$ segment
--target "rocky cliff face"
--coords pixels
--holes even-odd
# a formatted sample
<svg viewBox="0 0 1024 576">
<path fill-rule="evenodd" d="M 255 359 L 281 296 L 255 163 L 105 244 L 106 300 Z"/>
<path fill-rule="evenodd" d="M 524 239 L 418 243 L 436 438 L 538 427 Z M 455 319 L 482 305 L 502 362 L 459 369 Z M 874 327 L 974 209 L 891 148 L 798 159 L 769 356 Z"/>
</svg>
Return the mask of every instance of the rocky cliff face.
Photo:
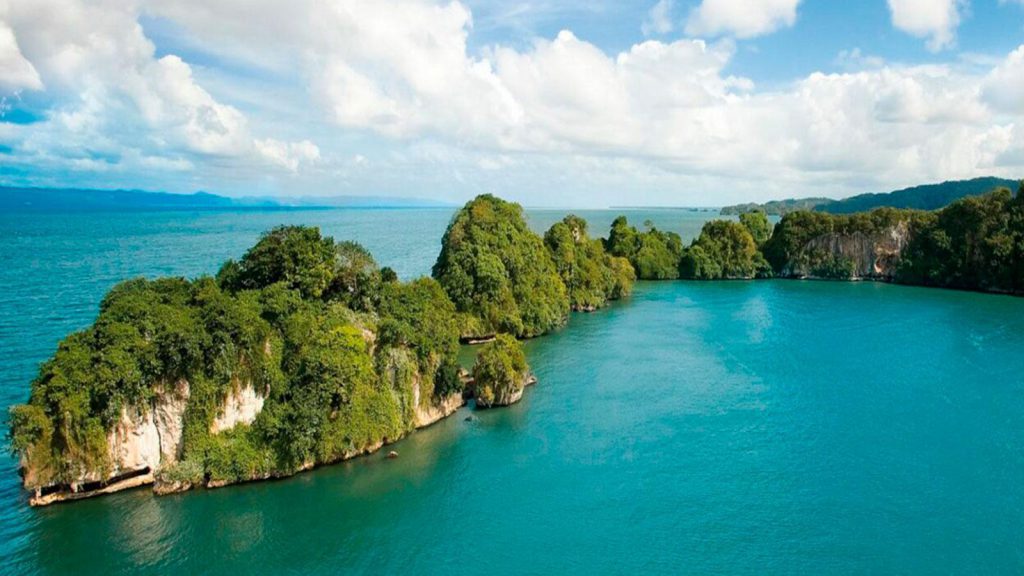
<svg viewBox="0 0 1024 576">
<path fill-rule="evenodd" d="M 783 269 L 780 275 L 784 277 L 799 278 L 865 279 L 890 281 L 894 279 L 903 253 L 910 241 L 910 230 L 907 222 L 901 222 L 871 236 L 860 232 L 849 234 L 828 234 L 812 239 Z"/>
<path fill-rule="evenodd" d="M 110 492 L 153 482 L 155 472 L 160 466 L 176 462 L 180 456 L 185 411 L 190 395 L 189 381 L 180 380 L 173 384 L 162 383 L 156 386 L 153 401 L 148 407 L 123 407 L 120 418 L 107 435 L 107 449 L 110 465 L 105 472 L 94 470 L 83 471 L 78 480 L 65 487 L 53 487 L 44 494 L 42 490 L 36 492 L 30 503 L 34 505 L 44 505 L 57 501 Z M 26 486 L 31 481 L 32 471 L 26 471 L 25 478 Z"/>
<path fill-rule="evenodd" d="M 31 501 L 32 505 L 45 505 L 53 502 L 112 492 L 155 482 L 155 474 L 160 468 L 177 462 L 181 456 L 184 418 L 190 396 L 189 381 L 181 380 L 173 384 L 156 385 L 154 398 L 149 406 L 123 408 L 119 420 L 108 433 L 107 444 L 110 466 L 104 474 L 97 470 L 83 471 L 78 481 L 64 487 L 58 486 L 38 491 Z M 240 424 L 251 424 L 262 409 L 266 396 L 258 393 L 250 383 L 233 389 L 224 400 L 211 427 L 211 432 L 216 433 L 230 429 Z M 26 470 L 25 479 L 27 485 L 33 473 Z"/>
<path fill-rule="evenodd" d="M 247 425 L 252 424 L 262 410 L 266 397 L 266 393 L 257 391 L 251 383 L 235 387 L 229 393 L 210 428 L 211 433 L 216 434 L 223 431 L 229 430 L 240 424 Z"/>
<path fill-rule="evenodd" d="M 53 486 L 36 491 L 30 502 L 36 506 L 100 495 L 154 483 L 159 469 L 179 461 L 181 455 L 184 418 L 190 396 L 190 382 L 182 380 L 174 384 L 158 385 L 150 406 L 123 408 L 121 417 L 108 434 L 107 443 L 111 466 L 107 472 L 84 471 L 78 481 L 66 486 Z M 223 401 L 211 426 L 211 433 L 220 433 L 240 425 L 252 424 L 262 409 L 267 395 L 247 383 L 234 388 Z M 428 426 L 452 414 L 466 403 L 460 392 L 438 400 L 431 399 L 421 402 L 419 386 L 414 387 L 414 429 Z M 372 453 L 398 438 L 378 440 L 339 456 L 338 461 Z M 195 486 L 190 483 L 158 484 L 153 491 L 162 494 L 186 490 Z M 25 485 L 29 487 L 35 475 L 32 470 L 24 469 Z M 212 488 L 227 484 L 222 482 L 206 482 L 204 486 Z M 310 462 L 304 469 L 312 468 L 314 464 Z"/>
</svg>

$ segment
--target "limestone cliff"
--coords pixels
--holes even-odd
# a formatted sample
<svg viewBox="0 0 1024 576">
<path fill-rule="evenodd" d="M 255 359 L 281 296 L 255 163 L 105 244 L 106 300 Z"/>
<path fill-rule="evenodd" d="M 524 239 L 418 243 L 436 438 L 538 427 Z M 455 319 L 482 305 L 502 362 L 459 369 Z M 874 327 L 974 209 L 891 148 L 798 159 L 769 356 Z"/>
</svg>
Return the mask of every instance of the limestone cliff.
<svg viewBox="0 0 1024 576">
<path fill-rule="evenodd" d="M 267 394 L 263 391 L 257 391 L 251 383 L 235 386 L 228 394 L 210 428 L 211 434 L 216 434 L 233 428 L 239 425 L 247 425 L 253 423 L 262 410 Z"/>
<path fill-rule="evenodd" d="M 849 234 L 835 233 L 825 234 L 812 239 L 785 265 L 779 275 L 790 278 L 819 278 L 890 281 L 895 278 L 903 252 L 910 242 L 910 227 L 905 220 L 874 234 L 867 234 L 860 232 Z"/>
<path fill-rule="evenodd" d="M 34 507 L 57 502 L 85 498 L 155 483 L 154 492 L 161 495 L 196 488 L 196 483 L 179 481 L 157 482 L 158 473 L 163 468 L 176 463 L 180 459 L 185 415 L 190 396 L 189 381 L 181 380 L 172 385 L 158 385 L 149 406 L 122 408 L 121 416 L 107 435 L 107 448 L 110 465 L 103 471 L 83 471 L 78 480 L 67 485 L 56 485 L 36 490 L 30 502 Z M 263 408 L 266 398 L 265 393 L 248 383 L 234 387 L 222 401 L 210 428 L 211 433 L 218 434 L 238 426 L 252 424 Z M 421 398 L 419 374 L 415 378 L 412 429 L 423 428 L 449 416 L 465 405 L 463 394 L 456 393 L 440 399 L 429 397 Z M 341 454 L 329 461 L 345 460 L 375 452 L 387 444 L 399 440 L 401 436 L 394 438 L 380 438 Z M 35 483 L 36 473 L 25 466 L 23 459 L 23 475 L 26 488 Z M 224 487 L 228 482 L 209 480 L 198 484 L 209 488 Z M 314 468 L 316 463 L 311 462 L 301 467 L 299 471 Z M 265 475 L 248 479 L 257 480 L 272 477 Z"/>
<path fill-rule="evenodd" d="M 103 470 L 83 470 L 76 481 L 66 486 L 54 486 L 36 491 L 30 502 L 34 505 L 44 505 L 54 502 L 116 491 L 153 482 L 155 471 L 161 466 L 176 462 L 180 455 L 185 412 L 190 394 L 189 381 L 180 380 L 172 385 L 162 383 L 156 386 L 152 402 L 146 407 L 123 407 L 120 417 L 107 436 L 107 452 L 109 463 Z M 24 480 L 27 487 L 35 480 L 32 470 L 24 470 Z"/>
</svg>

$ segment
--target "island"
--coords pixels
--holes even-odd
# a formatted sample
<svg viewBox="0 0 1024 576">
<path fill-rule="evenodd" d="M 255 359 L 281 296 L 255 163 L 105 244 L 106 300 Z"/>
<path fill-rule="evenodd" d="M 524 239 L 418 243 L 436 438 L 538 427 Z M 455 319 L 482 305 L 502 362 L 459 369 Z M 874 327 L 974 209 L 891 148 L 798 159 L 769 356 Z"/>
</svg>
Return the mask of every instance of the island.
<svg viewBox="0 0 1024 576">
<path fill-rule="evenodd" d="M 453 215 L 431 277 L 402 282 L 359 244 L 324 237 L 316 227 L 286 226 L 267 231 L 239 260 L 226 262 L 215 276 L 129 280 L 114 287 L 103 300 L 94 324 L 65 338 L 32 383 L 28 402 L 10 409 L 10 442 L 32 505 L 46 505 L 150 484 L 157 495 L 280 477 L 373 452 L 454 413 L 470 399 L 480 409 L 514 404 L 535 381 L 520 342 L 563 327 L 573 312 L 592 312 L 630 294 L 635 280 L 750 280 L 774 278 L 868 280 L 1024 295 L 1024 185 L 1015 194 L 1005 187 L 980 196 L 967 196 L 935 212 L 886 208 L 846 216 L 801 210 L 786 215 L 772 228 L 763 212 L 744 214 L 739 221 L 712 220 L 688 246 L 677 235 L 648 226 L 640 232 L 622 216 L 614 221 L 606 239 L 590 238 L 586 222 L 571 214 L 540 235 L 528 229 L 521 206 L 487 194 L 474 199 Z M 486 341 L 471 369 L 458 364 L 460 341 Z"/>
</svg>

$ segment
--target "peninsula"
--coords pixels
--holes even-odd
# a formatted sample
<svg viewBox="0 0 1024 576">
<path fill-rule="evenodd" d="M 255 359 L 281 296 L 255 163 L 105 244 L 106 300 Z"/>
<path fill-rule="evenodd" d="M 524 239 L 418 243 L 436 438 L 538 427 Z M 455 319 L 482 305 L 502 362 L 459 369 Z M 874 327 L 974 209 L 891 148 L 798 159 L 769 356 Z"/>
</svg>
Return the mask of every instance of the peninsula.
<svg viewBox="0 0 1024 576">
<path fill-rule="evenodd" d="M 1016 294 L 1024 293 L 1024 183 L 1016 195 L 1006 188 L 962 199 L 934 213 L 886 208 L 850 216 L 803 211 L 786 215 L 772 230 L 763 212 L 743 214 L 739 221 L 710 221 L 688 246 L 675 234 L 652 228 L 640 231 L 621 218 L 615 220 L 606 239 L 591 238 L 585 220 L 569 215 L 541 236 L 528 229 L 520 206 L 486 195 L 478 197 L 454 214 L 431 277 L 402 282 L 358 244 L 333 240 L 308 227 L 275 227 L 237 261 L 226 262 L 215 277 L 128 280 L 109 291 L 92 326 L 66 338 L 32 383 L 29 401 L 11 410 L 11 447 L 19 458 L 24 485 L 36 506 L 151 484 L 158 494 L 286 476 L 318 466 L 370 453 L 452 413 L 472 397 L 480 409 L 516 402 L 533 379 L 518 339 L 541 336 L 566 324 L 572 311 L 593 311 L 630 294 L 635 280 L 801 278 L 862 279 Z M 459 340 L 488 340 L 471 372 L 458 365 Z"/>
</svg>

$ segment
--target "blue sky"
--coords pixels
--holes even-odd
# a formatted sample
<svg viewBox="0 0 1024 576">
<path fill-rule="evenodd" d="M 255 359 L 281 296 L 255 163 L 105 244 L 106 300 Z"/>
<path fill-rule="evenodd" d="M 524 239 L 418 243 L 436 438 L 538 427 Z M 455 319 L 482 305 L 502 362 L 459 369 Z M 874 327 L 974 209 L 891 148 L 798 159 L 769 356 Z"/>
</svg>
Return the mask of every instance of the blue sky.
<svg viewBox="0 0 1024 576">
<path fill-rule="evenodd" d="M 101 3 L 82 0 L 0 0 L 0 183 L 12 185 L 115 187 L 241 195 L 397 195 L 457 201 L 488 191 L 531 205 L 571 206 L 642 205 L 708 205 L 806 195 L 842 196 L 921 183 L 985 175 L 1024 177 L 1024 0 L 668 0 L 637 2 L 523 2 L 404 0 L 117 0 Z"/>
</svg>

